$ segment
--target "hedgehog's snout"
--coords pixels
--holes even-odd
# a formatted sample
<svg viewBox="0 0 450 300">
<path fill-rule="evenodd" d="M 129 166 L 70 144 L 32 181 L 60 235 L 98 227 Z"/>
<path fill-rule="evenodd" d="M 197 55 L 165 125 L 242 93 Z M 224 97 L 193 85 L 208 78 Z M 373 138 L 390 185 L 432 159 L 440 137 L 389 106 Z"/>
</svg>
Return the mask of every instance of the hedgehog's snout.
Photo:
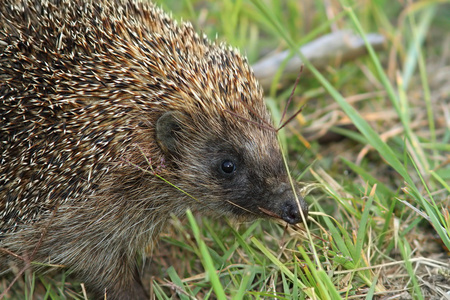
<svg viewBox="0 0 450 300">
<path fill-rule="evenodd" d="M 304 219 L 306 220 L 308 216 L 308 206 L 304 199 L 300 196 L 298 190 L 295 195 L 290 185 L 284 183 L 276 188 L 275 194 L 279 194 L 279 199 L 284 199 L 280 201 L 279 210 L 280 218 L 290 224 L 296 224 L 302 222 L 302 218 L 301 214 L 303 213 Z"/>
<path fill-rule="evenodd" d="M 306 220 L 308 216 L 308 207 L 304 201 L 302 197 L 298 197 L 299 204 L 296 199 L 289 200 L 287 201 L 282 204 L 281 213 L 281 218 L 285 221 L 290 224 L 296 224 L 302 222 L 302 217 L 299 208 L 300 207 L 302 212 L 305 219 Z"/>
</svg>

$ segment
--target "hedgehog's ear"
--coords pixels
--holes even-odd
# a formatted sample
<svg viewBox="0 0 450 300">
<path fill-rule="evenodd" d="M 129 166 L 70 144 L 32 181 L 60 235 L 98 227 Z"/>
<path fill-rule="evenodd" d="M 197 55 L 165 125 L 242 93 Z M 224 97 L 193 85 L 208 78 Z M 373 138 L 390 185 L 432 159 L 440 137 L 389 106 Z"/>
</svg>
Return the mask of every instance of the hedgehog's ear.
<svg viewBox="0 0 450 300">
<path fill-rule="evenodd" d="M 179 121 L 183 119 L 183 113 L 176 111 L 168 111 L 161 115 L 157 121 L 156 126 L 156 137 L 157 141 L 164 152 L 168 152 L 173 155 L 176 153 L 177 147 L 177 137 L 176 132 L 179 132 L 181 129 L 181 121 Z"/>
</svg>

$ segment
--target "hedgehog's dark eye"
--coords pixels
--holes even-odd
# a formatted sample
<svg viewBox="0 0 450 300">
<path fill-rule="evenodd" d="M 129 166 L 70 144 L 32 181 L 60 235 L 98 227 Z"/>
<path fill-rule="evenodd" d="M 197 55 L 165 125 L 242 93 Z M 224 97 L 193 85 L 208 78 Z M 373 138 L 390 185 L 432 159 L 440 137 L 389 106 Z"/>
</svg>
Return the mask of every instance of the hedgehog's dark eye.
<svg viewBox="0 0 450 300">
<path fill-rule="evenodd" d="M 231 160 L 224 160 L 221 165 L 221 169 L 223 173 L 227 174 L 231 174 L 232 173 L 236 170 L 236 166 L 234 162 Z"/>
</svg>

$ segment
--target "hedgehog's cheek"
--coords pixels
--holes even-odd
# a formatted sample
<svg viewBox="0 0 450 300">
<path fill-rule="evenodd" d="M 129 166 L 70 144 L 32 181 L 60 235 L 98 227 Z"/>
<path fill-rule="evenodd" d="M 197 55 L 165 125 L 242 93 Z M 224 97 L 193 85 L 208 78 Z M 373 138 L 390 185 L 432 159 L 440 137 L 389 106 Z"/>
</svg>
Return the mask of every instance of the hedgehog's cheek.
<svg viewBox="0 0 450 300">
<path fill-rule="evenodd" d="M 179 142 L 177 139 L 177 132 L 181 132 L 181 123 L 184 117 L 183 113 L 176 111 L 169 111 L 162 114 L 157 120 L 155 129 L 156 133 L 156 139 L 164 154 L 174 156 L 176 155 Z"/>
</svg>

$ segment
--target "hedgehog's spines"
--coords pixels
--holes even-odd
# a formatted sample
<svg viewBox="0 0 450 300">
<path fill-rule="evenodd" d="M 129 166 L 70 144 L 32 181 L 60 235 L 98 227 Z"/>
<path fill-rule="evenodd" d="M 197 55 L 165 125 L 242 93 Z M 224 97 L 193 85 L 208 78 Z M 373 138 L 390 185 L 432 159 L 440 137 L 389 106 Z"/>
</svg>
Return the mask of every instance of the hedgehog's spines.
<svg viewBox="0 0 450 300">
<path fill-rule="evenodd" d="M 287 184 L 287 177 L 275 132 L 267 128 L 270 118 L 262 97 L 262 92 L 246 60 L 233 48 L 208 40 L 205 35 L 198 35 L 189 23 L 177 23 L 155 5 L 135 0 L 3 0 L 0 8 L 0 247 L 24 256 L 33 254 L 32 260 L 68 266 L 99 294 L 106 290 L 111 291 L 107 298 L 138 297 L 131 294 L 136 254 L 156 237 L 171 215 L 183 216 L 187 208 L 206 214 L 247 218 L 265 215 L 260 207 L 293 223 L 297 223 L 298 207 Z M 7 254 L 0 252 L 0 267 L 9 267 Z M 224 162 L 236 168 L 224 168 Z"/>
</svg>

